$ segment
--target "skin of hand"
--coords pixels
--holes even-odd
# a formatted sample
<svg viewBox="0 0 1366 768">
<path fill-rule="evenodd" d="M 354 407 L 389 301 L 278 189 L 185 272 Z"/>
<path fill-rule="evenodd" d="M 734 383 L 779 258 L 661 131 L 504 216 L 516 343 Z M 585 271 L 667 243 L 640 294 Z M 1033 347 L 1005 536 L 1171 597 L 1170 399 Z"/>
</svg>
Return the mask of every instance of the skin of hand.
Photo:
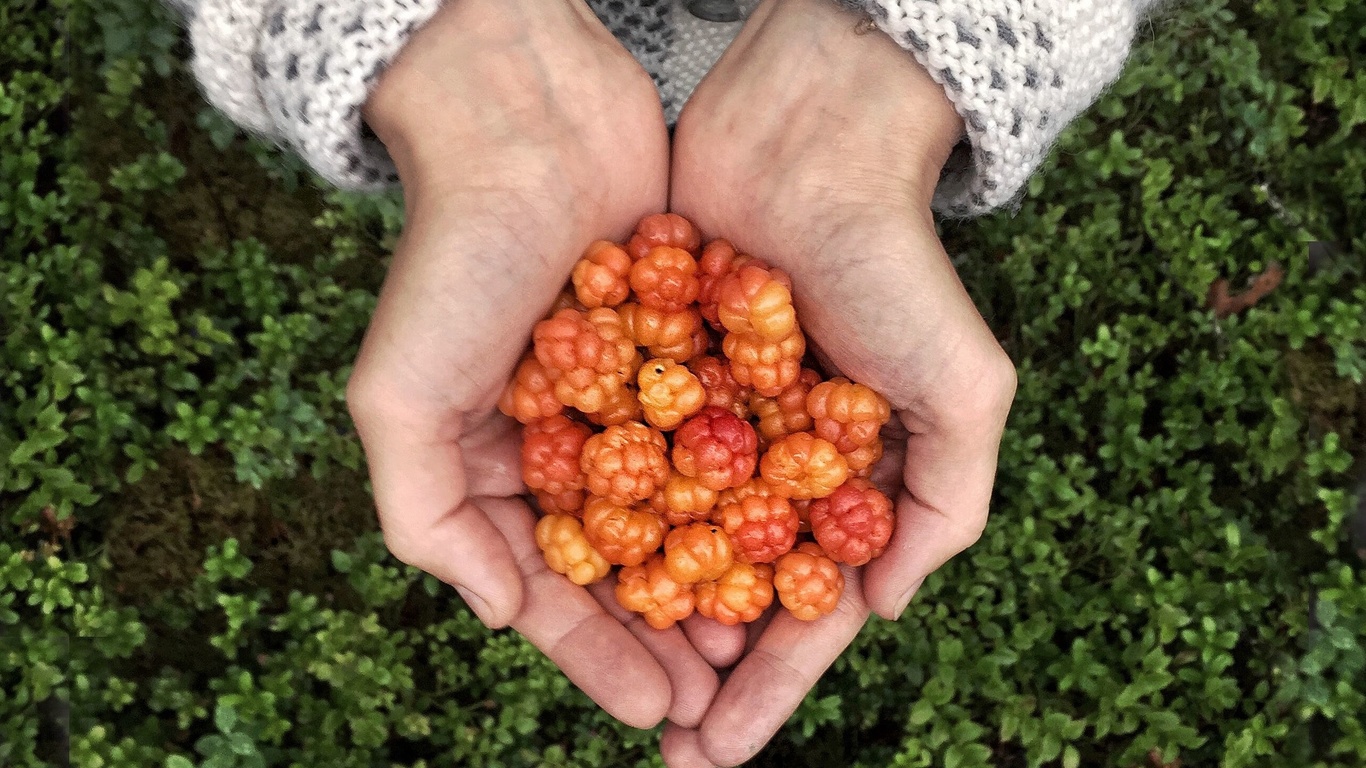
<svg viewBox="0 0 1366 768">
<path fill-rule="evenodd" d="M 586 244 L 603 236 L 625 239 L 641 216 L 664 209 L 667 195 L 668 136 L 657 94 L 649 77 L 580 0 L 462 0 L 446 4 L 411 40 L 383 76 L 364 107 L 364 117 L 396 161 L 405 195 L 406 223 L 348 386 L 348 404 L 365 448 L 385 541 L 397 558 L 454 585 L 487 626 L 512 626 L 549 656 L 574 682 L 609 713 L 634 727 L 651 727 L 664 718 L 696 726 L 718 687 L 717 675 L 678 628 L 659 633 L 618 607 L 607 583 L 585 590 L 547 569 L 534 540 L 534 515 L 522 498 L 518 425 L 495 410 L 497 400 L 535 323 L 544 315 Z"/>
<path fill-rule="evenodd" d="M 739 248 L 786 270 L 793 278 L 799 317 L 813 345 L 839 371 L 886 394 L 904 437 L 888 445 L 897 518 L 896 532 L 884 555 L 858 573 L 845 567 L 846 589 L 836 612 L 809 624 L 778 610 L 767 624 L 745 630 L 710 624 L 689 633 L 706 657 L 739 659 L 698 728 L 667 725 L 660 748 L 671 768 L 739 764 L 758 753 L 873 613 L 897 619 L 926 577 L 979 538 L 985 526 L 1001 436 L 1015 389 L 1015 369 L 972 303 L 937 237 L 929 205 L 940 173 L 964 126 L 939 84 L 888 36 L 862 26 L 863 18 L 828 0 L 766 0 L 690 100 L 676 129 L 671 187 L 671 209 L 697 223 L 707 237 L 726 236 Z"/>
</svg>

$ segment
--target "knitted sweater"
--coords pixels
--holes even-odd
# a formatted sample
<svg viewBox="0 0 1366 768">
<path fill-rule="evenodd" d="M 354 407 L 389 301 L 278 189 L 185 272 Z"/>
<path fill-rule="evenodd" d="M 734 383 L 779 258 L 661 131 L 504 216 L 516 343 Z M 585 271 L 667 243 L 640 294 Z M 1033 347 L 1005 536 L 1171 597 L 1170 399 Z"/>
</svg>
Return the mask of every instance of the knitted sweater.
<svg viewBox="0 0 1366 768">
<path fill-rule="evenodd" d="M 1156 0 L 834 0 L 869 14 L 880 28 L 914 56 L 942 86 L 966 123 L 971 160 L 951 166 L 941 178 L 934 205 L 940 212 L 960 216 L 983 213 L 1010 201 L 1037 167 L 1061 130 L 1119 75 L 1141 14 Z M 412 34 L 436 12 L 442 0 L 169 0 L 186 14 L 194 53 L 192 68 L 207 98 L 238 124 L 297 150 L 326 180 L 344 187 L 371 188 L 397 180 L 384 147 L 362 131 L 360 110 L 372 86 Z M 597 14 L 655 79 L 668 120 L 673 123 L 690 93 L 735 36 L 743 22 L 708 22 L 688 11 L 688 0 L 587 0 Z M 760 0 L 735 0 L 746 16 Z"/>
</svg>

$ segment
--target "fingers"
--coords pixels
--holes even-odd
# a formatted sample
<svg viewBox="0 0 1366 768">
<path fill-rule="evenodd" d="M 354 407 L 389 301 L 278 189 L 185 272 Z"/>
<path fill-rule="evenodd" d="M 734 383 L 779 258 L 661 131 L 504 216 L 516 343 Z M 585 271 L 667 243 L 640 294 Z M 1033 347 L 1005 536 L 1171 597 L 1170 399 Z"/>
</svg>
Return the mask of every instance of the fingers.
<svg viewBox="0 0 1366 768">
<path fill-rule="evenodd" d="M 670 684 L 672 695 L 667 715 L 669 721 L 688 728 L 695 728 L 701 721 L 721 684 L 716 672 L 691 644 L 678 625 L 665 630 L 657 630 L 649 626 L 640 616 L 621 607 L 614 594 L 615 580 L 610 578 L 590 586 L 589 591 L 607 613 L 628 629 L 664 669 Z"/>
<path fill-rule="evenodd" d="M 694 612 L 681 623 L 682 628 L 694 648 L 712 667 L 720 669 L 730 667 L 736 663 L 745 650 L 746 636 L 746 629 L 743 625 L 727 626 Z"/>
<path fill-rule="evenodd" d="M 523 597 L 521 576 L 507 543 L 479 505 L 471 500 L 463 470 L 462 450 L 456 440 L 459 424 L 452 424 L 443 435 L 432 419 L 421 418 L 387 402 L 384 395 L 365 391 L 354 378 L 347 397 L 368 458 L 375 500 L 387 546 L 398 559 L 431 574 L 458 589 L 481 620 L 493 629 L 507 625 L 520 610 Z"/>
<path fill-rule="evenodd" d="M 700 732 L 693 728 L 688 728 L 671 722 L 665 724 L 660 741 L 660 752 L 668 768 L 715 768 L 715 764 L 703 753 Z"/>
<path fill-rule="evenodd" d="M 896 528 L 884 554 L 868 565 L 865 574 L 865 594 L 870 605 L 882 618 L 897 620 L 928 575 L 977 541 L 986 525 L 1001 438 L 1015 386 L 1014 367 L 987 356 L 976 378 L 977 387 L 959 392 L 961 409 L 925 409 L 900 413 L 902 422 L 912 434 L 907 440 L 903 474 L 904 490 L 896 499 Z"/>
<path fill-rule="evenodd" d="M 525 583 L 525 601 L 510 625 L 550 658 L 574 684 L 613 717 L 634 728 L 652 728 L 670 711 L 672 694 L 669 676 L 652 654 L 622 623 L 605 611 L 589 592 L 548 569 L 534 540 L 534 514 L 521 500 L 482 498 L 477 501 L 488 510 L 490 519 L 505 537 L 520 569 Z M 695 680 L 697 667 L 681 678 Z"/>
<path fill-rule="evenodd" d="M 847 583 L 836 611 L 813 622 L 800 621 L 786 611 L 777 611 L 752 648 L 729 676 L 704 719 L 699 732 L 699 740 L 703 755 L 715 765 L 732 766 L 740 764 L 757 754 L 787 720 L 824 672 L 856 636 L 869 616 L 856 569 L 841 567 Z M 681 756 L 689 755 L 688 737 L 677 735 L 675 748 Z"/>
</svg>

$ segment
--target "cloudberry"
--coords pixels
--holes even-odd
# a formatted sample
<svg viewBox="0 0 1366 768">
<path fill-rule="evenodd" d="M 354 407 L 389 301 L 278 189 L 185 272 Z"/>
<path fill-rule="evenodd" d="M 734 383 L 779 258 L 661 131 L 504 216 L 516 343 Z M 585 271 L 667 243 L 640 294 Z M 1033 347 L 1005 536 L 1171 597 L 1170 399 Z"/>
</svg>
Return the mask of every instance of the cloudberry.
<svg viewBox="0 0 1366 768">
<path fill-rule="evenodd" d="M 718 309 L 719 291 L 722 279 L 731 273 L 738 265 L 749 261 L 748 257 L 739 255 L 729 240 L 719 239 L 706 244 L 699 261 L 699 293 L 698 300 L 702 316 L 717 330 L 722 330 Z"/>
<path fill-rule="evenodd" d="M 615 593 L 618 603 L 629 611 L 642 614 L 645 621 L 653 628 L 663 630 L 686 618 L 694 611 L 695 598 L 692 586 L 679 583 L 668 574 L 663 556 L 655 553 L 640 565 L 622 568 L 619 574 Z"/>
<path fill-rule="evenodd" d="M 747 264 L 721 279 L 718 290 L 718 316 L 723 326 L 732 333 L 754 334 L 768 342 L 777 342 L 790 336 L 796 329 L 796 315 L 792 300 L 790 279 L 779 270 L 769 269 L 757 264 Z"/>
<path fill-rule="evenodd" d="M 549 568 L 567 577 L 576 584 L 583 586 L 598 581 L 607 575 L 611 566 L 589 543 L 578 520 L 568 515 L 552 514 L 541 518 L 535 528 L 536 541 Z"/>
<path fill-rule="evenodd" d="M 634 261 L 644 258 L 652 248 L 659 246 L 667 246 L 693 253 L 697 251 L 701 243 L 700 234 L 694 225 L 685 218 L 676 214 L 651 214 L 640 221 L 634 234 L 628 242 L 627 250 Z"/>
<path fill-rule="evenodd" d="M 766 497 L 783 495 L 761 477 L 753 477 L 742 484 L 722 491 L 718 494 L 717 507 L 721 507 L 741 501 L 752 496 Z"/>
<path fill-rule="evenodd" d="M 807 394 L 821 381 L 820 374 L 810 369 L 802 369 L 797 379 L 773 397 L 766 397 L 756 393 L 751 395 L 749 402 L 751 411 L 758 419 L 756 429 L 760 436 L 770 441 L 775 441 L 789 434 L 813 429 L 814 423 L 806 408 Z"/>
<path fill-rule="evenodd" d="M 652 497 L 652 506 L 661 514 L 669 525 L 680 526 L 690 523 L 708 520 L 711 513 L 717 502 L 718 492 L 702 485 L 700 481 L 682 474 L 675 470 L 670 476 L 664 487 L 658 494 L 658 502 Z"/>
<path fill-rule="evenodd" d="M 781 493 L 793 499 L 812 499 L 827 496 L 846 481 L 849 473 L 847 461 L 836 449 L 834 445 L 809 433 L 802 432 L 790 435 L 775 442 L 764 455 L 759 464 L 761 476 Z"/>
<path fill-rule="evenodd" d="M 741 419 L 747 419 L 750 414 L 749 402 L 751 391 L 737 382 L 731 372 L 729 363 L 721 358 L 706 355 L 689 362 L 688 366 L 697 377 L 706 392 L 708 406 L 721 408 L 731 412 Z"/>
<path fill-rule="evenodd" d="M 643 419 L 643 412 L 634 386 L 624 385 L 610 392 L 608 400 L 598 412 L 585 415 L 592 422 L 600 426 L 614 426 L 623 424 L 630 421 L 639 421 Z"/>
<path fill-rule="evenodd" d="M 661 358 L 648 361 L 641 366 L 638 378 L 640 399 L 646 421 L 659 429 L 671 430 L 702 409 L 706 402 L 706 392 L 697 378 L 689 369 L 670 360 Z"/>
<path fill-rule="evenodd" d="M 673 462 L 678 471 L 687 476 L 696 478 L 705 486 L 716 491 L 742 484 L 754 474 L 757 457 L 757 437 L 752 426 L 728 411 L 709 407 L 687 421 L 674 433 Z"/>
<path fill-rule="evenodd" d="M 811 530 L 809 515 L 811 500 L 800 500 L 794 499 L 790 501 L 797 512 L 799 520 L 799 533 L 809 533 Z"/>
<path fill-rule="evenodd" d="M 853 479 L 840 486 L 829 497 L 811 501 L 810 521 L 816 541 L 831 559 L 854 566 L 860 566 L 881 555 L 891 537 L 894 525 L 893 506 L 889 498 L 865 480 Z"/>
<path fill-rule="evenodd" d="M 734 561 L 734 551 L 728 535 L 719 527 L 703 523 L 695 523 L 675 528 L 669 532 L 664 541 L 665 564 L 670 577 L 680 583 L 687 584 L 718 579 Z"/>
<path fill-rule="evenodd" d="M 889 401 L 868 387 L 839 377 L 816 385 L 806 397 L 806 409 L 814 421 L 816 435 L 834 444 L 841 453 L 849 453 L 876 440 L 882 427 L 891 416 Z"/>
<path fill-rule="evenodd" d="M 686 308 L 697 299 L 699 289 L 696 260 L 686 251 L 674 247 L 660 246 L 652 249 L 632 266 L 630 274 L 630 284 L 640 304 L 665 312 L 678 312 Z"/>
<path fill-rule="evenodd" d="M 775 565 L 773 584 L 781 603 L 798 619 L 810 621 L 832 612 L 836 607 L 844 589 L 844 577 L 835 562 L 827 557 L 818 545 L 808 542 L 799 545 L 795 550 L 779 558 Z"/>
<path fill-rule="evenodd" d="M 797 512 L 788 500 L 779 496 L 752 495 L 737 502 L 718 507 L 712 519 L 729 535 L 737 560 L 750 563 L 769 563 L 791 550 L 796 541 L 799 523 Z"/>
<path fill-rule="evenodd" d="M 537 324 L 533 333 L 535 356 L 554 380 L 556 397 L 564 404 L 586 413 L 598 412 L 611 398 L 612 392 L 622 386 L 632 360 L 638 354 L 618 323 L 592 322 L 583 313 L 570 309 L 564 309 Z M 593 312 L 616 314 L 609 309 L 600 309 Z"/>
<path fill-rule="evenodd" d="M 549 371 L 532 355 L 528 354 L 519 364 L 513 377 L 503 391 L 498 404 L 500 411 L 525 425 L 561 413 L 565 405 L 556 397 L 554 381 Z"/>
<path fill-rule="evenodd" d="M 843 454 L 849 466 L 851 476 L 865 478 L 871 476 L 874 466 L 882 459 L 884 447 L 881 438 L 873 438 L 873 441 L 854 450 Z"/>
<path fill-rule="evenodd" d="M 649 510 L 638 507 L 618 505 L 599 497 L 591 497 L 585 504 L 583 514 L 583 529 L 588 541 L 609 563 L 628 566 L 639 565 L 652 553 L 659 549 L 665 535 L 665 524 L 661 518 Z"/>
<path fill-rule="evenodd" d="M 589 427 L 574 421 L 561 414 L 524 426 L 521 449 L 522 477 L 527 487 L 534 491 L 544 491 L 552 495 L 582 489 L 586 481 L 579 462 L 583 446 L 593 432 Z"/>
<path fill-rule="evenodd" d="M 805 335 L 798 329 L 780 341 L 770 342 L 754 334 L 727 333 L 723 341 L 723 352 L 730 361 L 732 373 L 737 381 L 743 385 L 752 386 L 759 394 L 772 397 L 797 380 L 801 370 L 801 361 L 806 349 Z"/>
<path fill-rule="evenodd" d="M 638 422 L 628 422 L 622 425 L 608 426 L 604 432 L 592 436 L 585 443 L 581 457 L 581 466 L 585 474 L 585 484 L 590 492 L 616 503 L 625 505 L 646 499 L 667 481 L 670 471 L 666 441 L 660 432 Z"/>
<path fill-rule="evenodd" d="M 771 565 L 736 562 L 717 580 L 698 583 L 694 588 L 698 612 L 727 626 L 755 621 L 772 603 L 774 593 L 772 584 L 773 570 Z"/>
<path fill-rule="evenodd" d="M 563 514 L 578 518 L 582 518 L 586 494 L 584 490 L 578 489 L 555 494 L 550 494 L 544 491 L 534 491 L 537 504 L 543 515 Z"/>
<path fill-rule="evenodd" d="M 619 246 L 614 243 L 600 240 L 592 243 L 573 270 L 571 278 L 577 301 L 586 308 L 615 307 L 626 300 L 630 291 L 629 274 L 632 263 L 630 256 Z"/>
<path fill-rule="evenodd" d="M 688 307 L 676 312 L 665 312 L 638 304 L 630 303 L 621 306 L 618 311 L 627 333 L 637 346 L 647 347 L 652 357 L 667 358 L 677 361 L 689 360 L 699 354 L 705 353 L 709 340 L 706 335 L 700 315 L 695 308 Z"/>
</svg>

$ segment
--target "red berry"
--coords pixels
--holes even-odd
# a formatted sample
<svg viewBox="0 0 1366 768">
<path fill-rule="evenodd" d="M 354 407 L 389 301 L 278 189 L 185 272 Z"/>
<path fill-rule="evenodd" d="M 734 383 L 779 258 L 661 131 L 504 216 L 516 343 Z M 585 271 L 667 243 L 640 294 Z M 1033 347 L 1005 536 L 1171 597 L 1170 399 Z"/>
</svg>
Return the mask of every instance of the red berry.
<svg viewBox="0 0 1366 768">
<path fill-rule="evenodd" d="M 681 425 L 674 435 L 673 462 L 678 471 L 687 476 L 696 478 L 704 485 L 713 490 L 721 490 L 742 484 L 753 475 L 757 458 L 757 437 L 752 426 L 728 411 L 709 406 Z"/>
<path fill-rule="evenodd" d="M 861 566 L 882 554 L 893 532 L 894 522 L 893 506 L 891 500 L 866 480 L 853 479 L 840 486 L 829 497 L 812 501 L 809 512 L 812 529 L 817 542 L 831 559 L 854 566 Z"/>
<path fill-rule="evenodd" d="M 586 413 L 599 412 L 634 373 L 631 362 L 639 357 L 631 341 L 622 330 L 614 312 L 606 308 L 595 310 L 589 315 L 570 309 L 561 310 L 552 317 L 537 324 L 532 335 L 536 359 L 544 366 L 555 383 L 555 395 L 562 403 Z"/>
<path fill-rule="evenodd" d="M 586 479 L 579 463 L 583 445 L 593 432 L 588 426 L 573 421 L 562 414 L 524 426 L 521 454 L 523 480 L 529 490 L 546 492 L 552 496 L 582 489 Z"/>
<path fill-rule="evenodd" d="M 706 355 L 688 363 L 688 367 L 692 370 L 706 391 L 707 405 L 728 410 L 741 419 L 747 419 L 750 414 L 749 402 L 751 393 L 750 389 L 739 384 L 731 373 L 729 363 L 721 358 Z"/>
<path fill-rule="evenodd" d="M 676 248 L 693 253 L 699 248 L 701 237 L 695 226 L 685 218 L 676 214 L 668 213 L 647 215 L 639 223 L 635 233 L 628 242 L 627 250 L 634 261 L 644 258 L 652 248 L 659 246 L 666 246 Z"/>
<path fill-rule="evenodd" d="M 791 550 L 795 543 L 799 524 L 798 514 L 789 501 L 779 496 L 752 495 L 743 499 L 717 508 L 711 517 L 730 537 L 737 560 L 750 563 L 770 563 Z"/>
</svg>

